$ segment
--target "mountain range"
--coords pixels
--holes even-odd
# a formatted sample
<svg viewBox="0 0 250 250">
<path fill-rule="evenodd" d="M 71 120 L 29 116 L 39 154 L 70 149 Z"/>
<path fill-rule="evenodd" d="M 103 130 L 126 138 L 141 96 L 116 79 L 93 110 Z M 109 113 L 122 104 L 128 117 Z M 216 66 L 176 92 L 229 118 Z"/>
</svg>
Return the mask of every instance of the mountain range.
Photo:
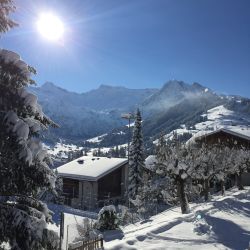
<svg viewBox="0 0 250 250">
<path fill-rule="evenodd" d="M 59 87 L 52 83 L 48 82 L 40 87 L 30 87 L 30 91 L 37 95 L 39 102 L 42 106 L 45 113 L 57 123 L 61 127 L 57 129 L 50 129 L 44 136 L 46 141 L 53 142 L 63 139 L 69 142 L 82 142 L 87 139 L 93 137 L 106 133 L 108 134 L 102 142 L 103 146 L 108 146 L 127 142 L 127 131 L 126 127 L 127 121 L 121 118 L 121 113 L 134 112 L 136 108 L 140 108 L 143 116 L 143 132 L 146 140 L 153 139 L 162 132 L 167 133 L 177 128 L 182 124 L 188 127 L 191 127 L 202 119 L 201 115 L 210 109 L 220 105 L 224 105 L 232 109 L 236 109 L 243 113 L 250 113 L 250 103 L 249 99 L 236 96 L 222 96 L 205 87 L 198 83 L 188 84 L 182 81 L 173 80 L 165 83 L 161 89 L 130 89 L 123 87 L 118 87 L 103 85 L 96 89 L 81 94 L 68 91 Z"/>
</svg>

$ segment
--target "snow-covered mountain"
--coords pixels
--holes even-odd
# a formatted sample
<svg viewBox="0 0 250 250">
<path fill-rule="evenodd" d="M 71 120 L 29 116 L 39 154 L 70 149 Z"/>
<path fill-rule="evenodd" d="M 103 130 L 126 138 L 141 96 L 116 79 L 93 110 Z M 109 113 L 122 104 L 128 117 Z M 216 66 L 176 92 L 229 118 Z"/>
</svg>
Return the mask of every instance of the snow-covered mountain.
<svg viewBox="0 0 250 250">
<path fill-rule="evenodd" d="M 97 143 L 92 140 L 85 141 L 88 143 L 95 143 L 101 146 L 111 146 L 126 143 L 128 138 L 127 133 L 126 121 L 121 118 L 121 113 L 130 111 L 133 112 L 136 107 L 140 107 L 143 115 L 143 131 L 146 141 L 153 140 L 162 132 L 168 135 L 172 130 L 181 129 L 181 125 L 191 131 L 194 126 L 199 123 L 204 122 L 204 115 L 210 110 L 223 104 L 225 109 L 237 113 L 237 117 L 242 117 L 250 114 L 250 100 L 237 96 L 224 96 L 216 94 L 211 90 L 197 83 L 189 84 L 177 80 L 173 80 L 166 83 L 160 90 L 154 89 L 129 89 L 122 87 L 115 87 L 102 85 L 97 89 L 81 94 L 70 92 L 59 87 L 51 83 L 45 83 L 42 87 L 30 89 L 37 95 L 45 113 L 61 126 L 59 129 L 50 130 L 46 137 L 54 141 L 58 141 L 58 137 L 73 142 L 80 141 L 105 134 Z"/>
<path fill-rule="evenodd" d="M 121 113 L 124 112 L 133 111 L 136 105 L 142 102 L 143 100 L 157 91 L 156 89 L 129 89 L 122 87 L 115 87 L 104 85 L 102 85 L 97 89 L 81 94 L 68 91 L 59 87 L 52 83 L 48 82 L 40 87 L 31 87 L 30 91 L 34 93 L 38 96 L 39 103 L 42 105 L 44 112 L 56 122 L 61 127 L 58 129 L 51 129 L 46 137 L 53 141 L 57 141 L 61 138 L 73 141 L 85 139 L 105 132 L 120 126 L 126 122 L 121 119 Z"/>
<path fill-rule="evenodd" d="M 198 98 L 202 95 L 206 94 L 207 95 L 213 95 L 213 94 L 208 88 L 204 87 L 198 83 L 188 84 L 182 81 L 172 80 L 166 83 L 161 89 L 145 100 L 142 104 L 144 110 L 148 113 L 160 112 L 165 111 L 170 108 L 182 102 L 183 100 L 188 99 L 194 99 Z"/>
</svg>

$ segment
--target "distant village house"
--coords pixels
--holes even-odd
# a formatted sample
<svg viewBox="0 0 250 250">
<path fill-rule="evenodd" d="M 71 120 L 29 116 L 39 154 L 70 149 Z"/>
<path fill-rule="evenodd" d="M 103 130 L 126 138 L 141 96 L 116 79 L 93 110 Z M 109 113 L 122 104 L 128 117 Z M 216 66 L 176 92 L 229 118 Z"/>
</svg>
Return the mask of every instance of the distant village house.
<svg viewBox="0 0 250 250">
<path fill-rule="evenodd" d="M 221 128 L 214 131 L 202 133 L 202 134 L 197 133 L 190 141 L 192 142 L 192 141 L 200 145 L 203 143 L 210 144 L 210 145 L 217 144 L 225 145 L 230 148 L 241 148 L 243 147 L 250 150 L 250 130 L 245 128 L 235 127 L 236 128 L 231 127 L 229 128 Z M 248 172 L 243 174 L 242 177 L 242 184 L 245 186 L 250 186 L 250 170 L 249 168 Z"/>
</svg>

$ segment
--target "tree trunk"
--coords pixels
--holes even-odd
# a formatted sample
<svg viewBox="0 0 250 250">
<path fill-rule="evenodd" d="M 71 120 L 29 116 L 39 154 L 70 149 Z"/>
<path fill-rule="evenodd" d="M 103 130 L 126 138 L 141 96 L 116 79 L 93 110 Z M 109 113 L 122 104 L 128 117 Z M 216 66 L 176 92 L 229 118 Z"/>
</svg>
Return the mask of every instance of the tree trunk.
<svg viewBox="0 0 250 250">
<path fill-rule="evenodd" d="M 185 190 L 185 181 L 182 179 L 180 177 L 177 183 L 178 195 L 180 200 L 181 210 L 183 214 L 189 213 L 190 211 L 190 210 L 187 197 Z"/>
<path fill-rule="evenodd" d="M 205 179 L 204 182 L 204 200 L 207 201 L 209 200 L 210 195 L 209 188 L 210 190 L 209 179 Z"/>
<path fill-rule="evenodd" d="M 244 190 L 244 188 L 242 184 L 242 174 L 240 171 L 240 173 L 236 175 L 237 179 L 237 185 L 239 190 Z"/>
<path fill-rule="evenodd" d="M 225 181 L 223 180 L 222 179 L 220 183 L 221 187 L 221 193 L 224 197 L 225 193 Z"/>
</svg>

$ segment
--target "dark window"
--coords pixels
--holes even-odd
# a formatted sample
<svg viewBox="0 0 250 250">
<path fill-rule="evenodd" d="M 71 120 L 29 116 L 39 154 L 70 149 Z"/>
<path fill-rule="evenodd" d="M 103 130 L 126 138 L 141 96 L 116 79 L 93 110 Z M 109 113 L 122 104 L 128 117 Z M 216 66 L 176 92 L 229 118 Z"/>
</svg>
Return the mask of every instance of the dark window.
<svg viewBox="0 0 250 250">
<path fill-rule="evenodd" d="M 105 176 L 98 181 L 98 198 L 99 200 L 103 200 L 108 199 L 114 197 L 121 196 L 121 188 L 122 172 L 122 168 L 120 168 Z"/>
<path fill-rule="evenodd" d="M 70 179 L 64 178 L 63 181 L 63 191 L 66 197 L 73 198 L 78 198 L 79 194 L 79 181 L 77 180 Z"/>
</svg>

